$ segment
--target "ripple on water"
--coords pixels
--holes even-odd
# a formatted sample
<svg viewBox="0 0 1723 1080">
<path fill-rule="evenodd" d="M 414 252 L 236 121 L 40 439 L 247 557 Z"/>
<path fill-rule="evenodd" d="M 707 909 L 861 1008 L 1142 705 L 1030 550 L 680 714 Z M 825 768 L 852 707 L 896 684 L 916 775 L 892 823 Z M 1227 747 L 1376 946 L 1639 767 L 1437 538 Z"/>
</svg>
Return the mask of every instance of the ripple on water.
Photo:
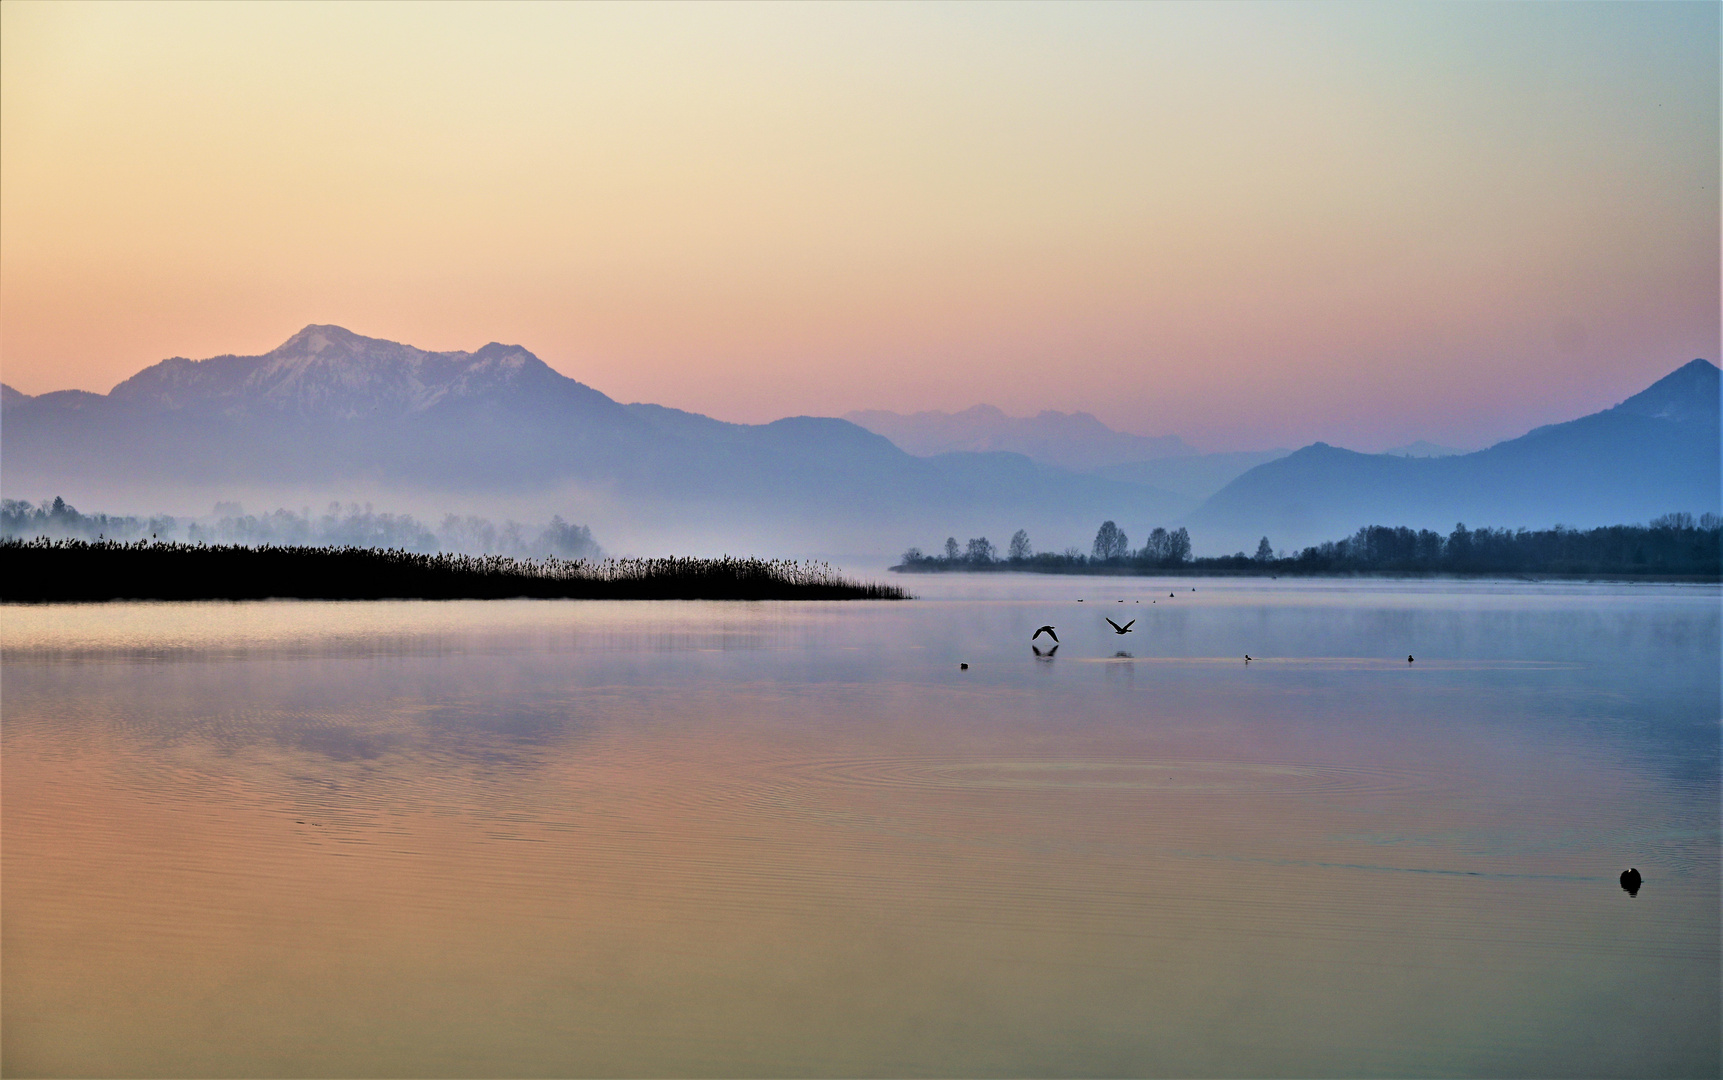
<svg viewBox="0 0 1723 1080">
<path fill-rule="evenodd" d="M 1315 796 L 1346 793 L 1371 794 L 1406 792 L 1440 786 L 1436 777 L 1410 769 L 1378 764 L 1366 766 L 1231 761 L 1078 759 L 978 760 L 941 756 L 819 758 L 780 763 L 769 772 L 784 786 L 805 788 L 860 787 L 965 791 L 1130 791 L 1170 795 L 1231 796 Z"/>
</svg>

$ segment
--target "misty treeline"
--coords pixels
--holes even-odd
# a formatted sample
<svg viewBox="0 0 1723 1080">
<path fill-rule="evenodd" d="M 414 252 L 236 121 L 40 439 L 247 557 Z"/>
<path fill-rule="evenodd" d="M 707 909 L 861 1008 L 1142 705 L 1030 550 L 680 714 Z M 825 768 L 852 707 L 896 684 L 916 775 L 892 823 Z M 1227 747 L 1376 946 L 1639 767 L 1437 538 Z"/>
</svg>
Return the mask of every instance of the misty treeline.
<svg viewBox="0 0 1723 1080">
<path fill-rule="evenodd" d="M 122 600 L 295 599 L 346 600 L 407 599 L 603 599 L 806 600 L 903 599 L 907 595 L 899 586 L 852 581 L 825 562 L 748 558 L 639 558 L 602 560 L 528 559 L 357 547 L 205 545 L 142 539 L 128 542 L 40 538 L 0 540 L 0 600 L 28 603 Z"/>
<path fill-rule="evenodd" d="M 381 548 L 428 554 L 439 552 L 529 558 L 598 559 L 604 554 L 586 526 L 569 524 L 558 515 L 540 529 L 507 520 L 500 526 L 478 516 L 447 515 L 435 530 L 409 515 L 374 511 L 370 505 L 330 503 L 323 514 L 314 516 L 309 507 L 298 513 L 283 509 L 259 515 L 246 514 L 236 503 L 217 503 L 213 516 L 201 519 L 167 516 L 139 517 L 81 513 L 58 497 L 37 505 L 14 499 L 0 500 L 0 538 L 19 539 L 33 538 L 130 541 L 145 540 L 213 545 Z"/>
<path fill-rule="evenodd" d="M 1190 564 L 1192 553 L 1189 531 L 1182 527 L 1172 531 L 1159 527 L 1152 529 L 1142 547 L 1132 550 L 1127 534 L 1111 520 L 1100 526 L 1089 554 L 1076 547 L 1068 547 L 1061 552 L 1034 552 L 1026 530 L 1018 529 L 1010 539 L 1003 554 L 985 537 L 971 539 L 962 547 L 953 536 L 946 539 L 942 554 L 926 555 L 918 548 L 909 548 L 902 556 L 903 569 L 922 570 L 983 568 L 1061 571 L 1083 567 L 1138 568 L 1147 569 L 1174 568 Z"/>
<path fill-rule="evenodd" d="M 1723 568 L 1723 520 L 1714 514 L 1671 513 L 1645 524 L 1608 526 L 1584 530 L 1559 526 L 1543 530 L 1492 528 L 1469 529 L 1461 522 L 1448 535 L 1403 527 L 1366 526 L 1347 538 L 1306 548 L 1291 556 L 1272 556 L 1265 537 L 1251 561 L 1265 568 L 1287 573 L 1390 572 L 1589 575 L 1606 574 L 1717 577 Z M 1246 558 L 1242 552 L 1226 560 L 1235 563 Z"/>
<path fill-rule="evenodd" d="M 965 547 L 948 537 L 942 554 L 929 556 L 914 547 L 905 552 L 899 569 L 913 571 L 966 570 L 1020 570 L 1044 572 L 1282 574 L 1406 573 L 1523 575 L 1527 574 L 1697 577 L 1715 579 L 1723 575 L 1723 520 L 1713 514 L 1671 513 L 1645 524 L 1607 526 L 1584 530 L 1561 526 L 1540 530 L 1456 526 L 1449 534 L 1403 527 L 1365 526 L 1349 537 L 1309 547 L 1292 554 L 1277 553 L 1266 536 L 1261 539 L 1254 554 L 1193 558 L 1188 531 L 1155 528 L 1142 548 L 1132 549 L 1124 531 L 1111 521 L 1103 523 L 1088 554 L 1072 546 L 1059 553 L 1034 553 L 1025 530 L 1016 531 L 1003 557 L 985 537 L 970 539 Z"/>
</svg>

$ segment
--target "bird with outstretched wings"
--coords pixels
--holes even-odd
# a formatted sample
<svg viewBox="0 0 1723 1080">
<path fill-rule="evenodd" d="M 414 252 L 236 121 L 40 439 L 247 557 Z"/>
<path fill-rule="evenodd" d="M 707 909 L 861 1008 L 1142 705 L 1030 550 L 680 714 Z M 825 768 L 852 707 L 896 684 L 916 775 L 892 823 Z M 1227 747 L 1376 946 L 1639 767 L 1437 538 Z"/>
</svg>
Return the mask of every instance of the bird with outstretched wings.
<svg viewBox="0 0 1723 1080">
<path fill-rule="evenodd" d="M 1044 625 L 1037 629 L 1032 636 L 1031 640 L 1033 641 L 1039 638 L 1041 634 L 1045 633 L 1049 635 L 1056 644 L 1059 640 L 1055 632 L 1055 628 L 1051 625 Z"/>
<path fill-rule="evenodd" d="M 1110 619 L 1109 617 L 1105 619 L 1118 635 L 1122 635 L 1132 632 L 1131 628 L 1134 624 L 1135 620 L 1131 620 L 1122 626 Z"/>
</svg>

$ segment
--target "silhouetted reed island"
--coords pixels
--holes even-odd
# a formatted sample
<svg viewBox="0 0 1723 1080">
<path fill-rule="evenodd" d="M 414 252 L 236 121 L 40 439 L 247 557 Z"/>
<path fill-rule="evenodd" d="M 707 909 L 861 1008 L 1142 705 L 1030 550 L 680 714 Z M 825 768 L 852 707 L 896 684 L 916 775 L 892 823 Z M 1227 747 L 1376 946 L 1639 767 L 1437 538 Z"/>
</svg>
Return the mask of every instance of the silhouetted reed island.
<svg viewBox="0 0 1723 1080">
<path fill-rule="evenodd" d="M 817 600 L 906 599 L 908 593 L 899 586 L 849 580 L 825 563 L 751 558 L 642 558 L 595 561 L 431 554 L 372 548 L 206 546 L 181 543 L 10 539 L 0 542 L 0 601 L 31 603 L 123 600 L 380 599 L 500 599 Z"/>
<path fill-rule="evenodd" d="M 1366 526 L 1350 537 L 1305 548 L 1295 554 L 1277 553 L 1265 536 L 1254 554 L 1194 558 L 1187 530 L 1154 529 L 1142 548 L 1131 549 L 1126 534 L 1111 520 L 1102 525 L 1088 555 L 1073 546 L 1058 553 L 1033 551 L 1023 529 L 1013 535 L 1005 558 L 985 537 L 971 539 L 965 548 L 949 537 L 942 555 L 925 555 L 917 548 L 908 549 L 894 572 L 1024 572 L 1061 574 L 1166 576 L 1348 576 L 1352 575 L 1524 577 L 1715 582 L 1723 579 L 1723 520 L 1714 514 L 1672 513 L 1642 524 L 1608 526 L 1584 530 L 1561 527 L 1541 530 L 1456 527 L 1449 535 L 1403 527 Z"/>
</svg>

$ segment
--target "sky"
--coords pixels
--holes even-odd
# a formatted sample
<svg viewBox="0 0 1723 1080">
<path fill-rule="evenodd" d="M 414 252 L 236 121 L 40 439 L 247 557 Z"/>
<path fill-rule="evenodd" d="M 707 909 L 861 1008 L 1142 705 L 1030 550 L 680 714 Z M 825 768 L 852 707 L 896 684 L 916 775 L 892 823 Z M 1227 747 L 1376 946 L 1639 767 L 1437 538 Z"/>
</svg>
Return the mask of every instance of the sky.
<svg viewBox="0 0 1723 1080">
<path fill-rule="evenodd" d="M 1422 438 L 1469 449 L 1613 404 L 1695 357 L 1719 360 L 1719 7 L 1714 4 L 695 5 L 91 4 L 7 0 L 0 8 L 0 379 L 22 391 L 105 390 L 157 359 L 265 352 L 311 322 L 444 351 L 506 341 L 622 401 L 650 401 L 742 422 L 869 409 L 1083 410 L 1139 435 L 1176 434 L 1209 451 L 1329 443 L 1372 451 Z"/>
</svg>

